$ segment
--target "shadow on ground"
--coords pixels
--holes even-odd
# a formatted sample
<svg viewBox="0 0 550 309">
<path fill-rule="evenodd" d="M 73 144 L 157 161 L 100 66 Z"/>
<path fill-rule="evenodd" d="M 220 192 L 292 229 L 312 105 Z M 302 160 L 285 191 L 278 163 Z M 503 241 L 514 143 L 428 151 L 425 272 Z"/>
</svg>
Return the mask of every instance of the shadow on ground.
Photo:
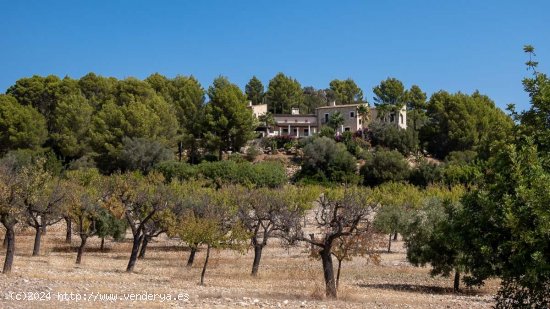
<svg viewBox="0 0 550 309">
<path fill-rule="evenodd" d="M 397 284 L 386 283 L 382 284 L 358 284 L 359 287 L 365 288 L 369 288 L 390 290 L 415 293 L 429 294 L 450 295 L 448 294 L 469 295 L 478 295 L 482 294 L 479 290 L 473 289 L 463 289 L 459 292 L 455 293 L 452 288 L 448 287 L 434 286 L 427 285 L 409 284 Z"/>
</svg>

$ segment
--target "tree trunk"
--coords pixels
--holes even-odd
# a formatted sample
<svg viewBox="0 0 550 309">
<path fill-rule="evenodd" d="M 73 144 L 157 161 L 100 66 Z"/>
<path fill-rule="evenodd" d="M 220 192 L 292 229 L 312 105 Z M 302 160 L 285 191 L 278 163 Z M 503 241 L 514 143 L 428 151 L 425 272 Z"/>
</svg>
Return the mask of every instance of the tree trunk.
<svg viewBox="0 0 550 309">
<path fill-rule="evenodd" d="M 139 251 L 138 259 L 142 259 L 146 257 L 145 256 L 147 248 L 148 242 L 150 241 L 150 237 L 148 236 L 144 236 L 143 239 L 141 246 L 140 253 Z"/>
<path fill-rule="evenodd" d="M 454 293 L 459 292 L 460 278 L 460 272 L 456 270 L 455 271 L 454 282 L 453 291 L 456 292 Z"/>
<path fill-rule="evenodd" d="M 7 234 L 8 236 L 7 232 L 8 231 L 6 231 L 3 242 L 2 248 L 6 248 L 8 241 Z"/>
<path fill-rule="evenodd" d="M 389 253 L 391 252 L 391 248 L 392 236 L 393 236 L 391 232 L 389 235 L 388 247 L 387 252 Z"/>
<path fill-rule="evenodd" d="M 394 231 L 393 241 L 397 241 L 398 235 L 397 230 L 395 233 Z"/>
<path fill-rule="evenodd" d="M 134 237 L 132 249 L 131 254 L 128 265 L 127 266 L 126 272 L 132 272 L 134 268 L 138 255 L 140 247 L 143 237 L 143 235 L 140 236 L 134 235 Z"/>
<path fill-rule="evenodd" d="M 338 264 L 336 280 L 336 287 L 338 290 L 339 284 L 339 283 L 341 268 L 342 260 L 338 260 Z"/>
<path fill-rule="evenodd" d="M 42 229 L 41 233 L 42 235 L 46 235 L 47 229 L 47 225 L 45 223 L 46 221 L 43 217 L 41 221 L 42 222 L 41 227 L 41 231 Z"/>
<path fill-rule="evenodd" d="M 43 232 L 42 228 L 39 226 L 35 226 L 35 232 L 36 230 L 35 237 L 33 251 L 32 256 L 38 256 L 39 254 L 40 249 L 42 232 Z"/>
<path fill-rule="evenodd" d="M 86 235 L 81 235 L 81 243 L 78 249 L 77 257 L 76 260 L 76 264 L 81 264 L 81 260 L 82 256 L 87 239 L 88 236 Z"/>
<path fill-rule="evenodd" d="M 7 241 L 6 247 L 7 247 L 6 251 L 6 255 L 3 268 L 3 273 L 6 274 L 11 272 L 11 270 L 13 262 L 15 249 L 15 238 L 14 225 L 11 225 L 6 227 L 6 233 L 5 238 Z"/>
<path fill-rule="evenodd" d="M 200 284 L 201 286 L 204 285 L 204 278 L 210 253 L 210 245 L 208 245 L 207 248 L 206 256 L 205 260 L 201 274 Z"/>
<path fill-rule="evenodd" d="M 196 245 L 195 247 L 191 247 L 191 251 L 188 259 L 186 267 L 191 268 L 193 264 L 195 256 L 197 249 Z"/>
<path fill-rule="evenodd" d="M 260 244 L 254 246 L 254 258 L 253 262 L 251 275 L 253 276 L 257 276 L 258 271 L 261 257 L 263 248 L 264 246 Z"/>
<path fill-rule="evenodd" d="M 64 219 L 66 223 L 66 228 L 65 243 L 66 243 L 70 244 L 72 240 L 72 222 L 70 218 L 68 217 L 64 217 Z"/>
<path fill-rule="evenodd" d="M 324 278 L 326 287 L 326 297 L 336 299 L 337 297 L 337 292 L 334 277 L 333 265 L 332 258 L 330 250 L 330 246 L 323 248 L 320 253 L 323 267 Z"/>
<path fill-rule="evenodd" d="M 181 140 L 178 144 L 178 161 L 180 162 L 182 161 L 182 157 L 183 147 Z"/>
<path fill-rule="evenodd" d="M 105 237 L 101 237 L 101 239 L 100 250 L 103 251 L 104 249 L 104 247 Z"/>
</svg>

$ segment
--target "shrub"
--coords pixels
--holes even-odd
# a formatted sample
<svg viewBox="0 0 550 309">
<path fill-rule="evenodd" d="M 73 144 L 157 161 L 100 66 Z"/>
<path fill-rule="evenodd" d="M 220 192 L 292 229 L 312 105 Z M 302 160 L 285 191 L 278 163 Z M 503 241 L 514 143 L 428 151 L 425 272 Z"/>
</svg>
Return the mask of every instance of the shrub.
<svg viewBox="0 0 550 309">
<path fill-rule="evenodd" d="M 312 139 L 308 139 L 303 149 L 302 169 L 298 175 L 298 179 L 308 180 L 311 182 L 334 182 L 357 183 L 359 178 L 356 174 L 357 167 L 355 158 L 347 151 L 345 145 L 340 143 L 336 143 L 333 139 L 325 137 L 317 137 Z"/>
<path fill-rule="evenodd" d="M 423 187 L 427 187 L 428 185 L 440 182 L 443 180 L 443 168 L 436 163 L 429 162 L 425 159 L 421 159 L 417 166 L 411 172 L 409 178 L 409 182 L 417 186 Z"/>
<path fill-rule="evenodd" d="M 375 152 L 370 153 L 365 160 L 365 164 L 361 169 L 360 173 L 363 177 L 365 185 L 372 186 L 376 186 L 389 181 L 401 181 L 406 179 L 409 175 L 409 166 L 402 154 L 395 150 L 389 151 L 378 148 Z"/>
<path fill-rule="evenodd" d="M 368 135 L 372 145 L 375 146 L 379 146 L 399 151 L 402 155 L 407 155 L 416 151 L 418 147 L 418 140 L 414 137 L 413 130 L 406 130 L 399 128 L 392 124 L 377 122 L 373 122 L 370 126 Z"/>
</svg>

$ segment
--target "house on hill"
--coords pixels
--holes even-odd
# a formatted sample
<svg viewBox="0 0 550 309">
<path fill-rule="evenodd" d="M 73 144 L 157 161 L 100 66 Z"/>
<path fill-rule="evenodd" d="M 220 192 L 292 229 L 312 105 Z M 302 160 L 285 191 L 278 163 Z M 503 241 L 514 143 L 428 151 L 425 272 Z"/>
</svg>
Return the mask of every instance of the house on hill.
<svg viewBox="0 0 550 309">
<path fill-rule="evenodd" d="M 327 106 L 323 106 L 316 109 L 314 114 L 300 114 L 298 108 L 292 108 L 291 114 L 273 114 L 275 125 L 271 127 L 272 131 L 267 131 L 268 136 L 277 136 L 308 137 L 320 131 L 322 127 L 328 125 L 331 116 L 339 111 L 342 115 L 344 120 L 342 125 L 336 129 L 336 133 L 340 134 L 347 131 L 354 133 L 362 130 L 368 126 L 368 123 L 364 123 L 362 118 L 358 113 L 361 104 L 353 104 L 337 105 L 333 102 Z M 404 105 L 399 112 L 391 112 L 382 117 L 378 117 L 378 110 L 374 107 L 370 107 L 370 113 L 369 117 L 371 120 L 376 119 L 380 121 L 393 124 L 400 128 L 407 129 L 406 108 Z M 253 105 L 249 102 L 249 107 L 256 118 L 266 114 L 268 110 L 267 104 Z"/>
</svg>

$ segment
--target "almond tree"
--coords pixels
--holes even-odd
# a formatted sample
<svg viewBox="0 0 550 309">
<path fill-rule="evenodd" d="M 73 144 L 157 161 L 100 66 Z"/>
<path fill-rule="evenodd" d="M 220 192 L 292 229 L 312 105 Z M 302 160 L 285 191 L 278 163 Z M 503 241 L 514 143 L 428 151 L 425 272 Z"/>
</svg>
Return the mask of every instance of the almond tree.
<svg viewBox="0 0 550 309">
<path fill-rule="evenodd" d="M 291 186 L 278 189 L 267 189 L 267 188 L 248 190 L 244 189 L 238 190 L 234 190 L 233 194 L 235 195 L 238 205 L 238 216 L 251 236 L 251 244 L 254 249 L 254 257 L 251 275 L 256 276 L 258 272 L 262 251 L 267 244 L 268 239 L 276 234 L 282 234 L 296 225 L 302 217 L 306 209 L 312 206 L 312 203 L 316 197 L 316 191 L 309 188 L 298 188 Z"/>
<path fill-rule="evenodd" d="M 189 244 L 193 244 L 197 246 L 206 245 L 207 247 L 206 255 L 201 274 L 200 285 L 204 285 L 204 279 L 210 255 L 211 248 L 222 249 L 230 249 L 242 251 L 246 248 L 245 240 L 249 239 L 249 235 L 236 215 L 236 207 L 235 200 L 231 198 L 231 194 L 225 187 L 217 191 L 209 188 L 203 188 L 205 189 L 195 190 L 189 198 L 193 200 L 195 209 L 189 209 L 177 229 L 181 239 Z"/>
<path fill-rule="evenodd" d="M 318 200 L 318 205 L 315 213 L 316 225 L 321 232 L 318 237 L 306 237 L 302 231 L 297 230 L 297 239 L 307 242 L 316 247 L 322 262 L 326 291 L 326 296 L 330 298 L 337 298 L 336 282 L 334 276 L 332 256 L 333 246 L 340 238 L 355 235 L 360 235 L 368 231 L 371 226 L 371 221 L 376 209 L 376 205 L 370 198 L 370 190 L 367 188 L 349 187 L 347 188 L 334 188 L 326 189 Z"/>
<path fill-rule="evenodd" d="M 21 206 L 19 202 L 19 179 L 15 165 L 5 160 L 0 163 L 0 221 L 6 230 L 6 254 L 4 262 L 3 271 L 6 274 L 11 272 L 15 250 L 15 226 L 24 216 L 23 208 Z"/>
<path fill-rule="evenodd" d="M 44 232 L 46 226 L 54 224 L 62 220 L 64 211 L 65 200 L 67 196 L 66 191 L 66 183 L 58 178 L 54 177 L 45 167 L 45 159 L 39 159 L 32 164 L 22 167 L 19 177 L 19 191 L 21 195 L 21 202 L 25 212 L 26 216 L 25 220 L 28 225 L 35 229 L 35 239 L 33 249 L 33 256 L 38 256 L 40 251 L 41 237 Z"/>
<path fill-rule="evenodd" d="M 80 264 L 85 247 L 88 238 L 97 235 L 98 231 L 98 222 L 101 218 L 101 201 L 103 197 L 102 184 L 102 177 L 96 169 L 88 169 L 84 170 L 77 170 L 68 172 L 67 176 L 70 182 L 70 192 L 68 200 L 68 215 L 71 221 L 76 223 L 76 229 L 73 231 L 80 237 L 81 241 L 79 246 L 76 260 L 76 264 Z"/>
<path fill-rule="evenodd" d="M 109 187 L 109 192 L 106 201 L 106 206 L 112 213 L 125 218 L 132 232 L 133 238 L 132 249 L 126 271 L 131 273 L 134 268 L 139 252 L 140 247 L 145 236 L 146 224 L 158 213 L 168 208 L 171 202 L 170 192 L 168 188 L 164 183 L 164 178 L 159 174 L 155 173 L 151 173 L 146 176 L 136 173 L 127 173 L 111 176 Z"/>
</svg>

